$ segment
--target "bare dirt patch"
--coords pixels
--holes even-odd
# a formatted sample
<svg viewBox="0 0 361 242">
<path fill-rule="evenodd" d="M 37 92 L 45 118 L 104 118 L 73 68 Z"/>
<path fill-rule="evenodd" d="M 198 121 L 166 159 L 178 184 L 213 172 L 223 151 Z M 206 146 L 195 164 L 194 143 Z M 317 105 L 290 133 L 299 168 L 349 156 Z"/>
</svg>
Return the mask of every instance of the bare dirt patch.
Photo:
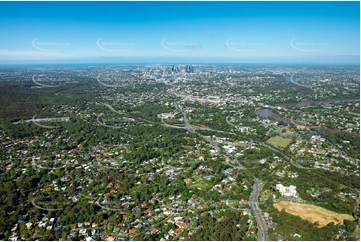
<svg viewBox="0 0 361 242">
<path fill-rule="evenodd" d="M 347 214 L 340 214 L 326 209 L 318 206 L 307 204 L 303 204 L 286 201 L 279 201 L 281 202 L 273 203 L 274 207 L 280 211 L 284 208 L 286 212 L 300 217 L 305 220 L 307 220 L 313 223 L 318 221 L 319 227 L 323 227 L 332 222 L 336 224 L 343 224 L 343 220 L 349 220 L 353 221 L 355 219 L 351 215 Z"/>
</svg>

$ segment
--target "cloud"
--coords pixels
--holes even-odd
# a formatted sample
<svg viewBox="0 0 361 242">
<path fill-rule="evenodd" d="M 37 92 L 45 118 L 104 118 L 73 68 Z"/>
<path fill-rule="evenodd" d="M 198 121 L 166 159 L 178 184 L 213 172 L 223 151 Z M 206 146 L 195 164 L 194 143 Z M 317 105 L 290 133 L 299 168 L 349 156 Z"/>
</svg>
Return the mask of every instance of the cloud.
<svg viewBox="0 0 361 242">
<path fill-rule="evenodd" d="M 0 60 L 43 60 L 64 59 L 74 59 L 78 57 L 71 55 L 62 53 L 54 52 L 31 51 L 19 50 L 0 50 Z"/>
</svg>

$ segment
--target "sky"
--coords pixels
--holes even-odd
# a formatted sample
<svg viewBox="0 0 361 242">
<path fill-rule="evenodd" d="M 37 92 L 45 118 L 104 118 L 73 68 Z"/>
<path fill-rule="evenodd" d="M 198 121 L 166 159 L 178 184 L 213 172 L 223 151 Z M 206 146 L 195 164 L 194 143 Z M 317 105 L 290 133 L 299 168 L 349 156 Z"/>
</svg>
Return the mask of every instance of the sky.
<svg viewBox="0 0 361 242">
<path fill-rule="evenodd" d="M 116 62 L 123 63 L 152 62 L 236 63 L 292 63 L 359 64 L 360 56 L 360 2 L 351 2 L 0 2 L 0 64 L 79 63 Z"/>
</svg>

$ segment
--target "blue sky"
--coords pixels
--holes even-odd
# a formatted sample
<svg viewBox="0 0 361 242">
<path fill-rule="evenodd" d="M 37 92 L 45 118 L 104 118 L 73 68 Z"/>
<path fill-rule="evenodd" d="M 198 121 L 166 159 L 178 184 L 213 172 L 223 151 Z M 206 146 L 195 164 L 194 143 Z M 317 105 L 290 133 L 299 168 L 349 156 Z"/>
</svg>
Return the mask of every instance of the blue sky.
<svg viewBox="0 0 361 242">
<path fill-rule="evenodd" d="M 109 61 L 132 62 L 180 62 L 184 61 L 205 62 L 214 62 L 257 63 L 263 62 L 308 63 L 332 63 L 359 64 L 360 44 L 360 2 L 355 2 L 0 2 L 0 63 L 28 63 L 105 62 Z"/>
</svg>

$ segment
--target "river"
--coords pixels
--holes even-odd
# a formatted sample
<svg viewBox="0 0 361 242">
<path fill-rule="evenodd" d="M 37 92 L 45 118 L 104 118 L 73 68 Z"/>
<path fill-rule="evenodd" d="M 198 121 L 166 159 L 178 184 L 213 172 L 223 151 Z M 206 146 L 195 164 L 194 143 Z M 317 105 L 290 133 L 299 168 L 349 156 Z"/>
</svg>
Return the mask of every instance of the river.
<svg viewBox="0 0 361 242">
<path fill-rule="evenodd" d="M 313 106 L 328 104 L 338 104 L 344 102 L 360 102 L 360 99 L 347 99 L 345 100 L 336 100 L 318 101 L 308 101 L 296 103 L 293 103 L 281 105 L 277 105 L 275 106 L 280 106 L 284 108 L 288 106 L 298 107 Z"/>
<path fill-rule="evenodd" d="M 288 106 L 298 107 L 313 106 L 328 104 L 332 104 L 333 103 L 338 104 L 344 102 L 358 102 L 361 100 L 359 99 L 350 99 L 346 100 L 338 100 L 318 101 L 310 101 L 295 103 L 288 104 L 282 105 L 275 105 L 284 108 Z M 286 123 L 288 123 L 291 121 L 288 119 L 286 119 L 276 115 L 272 112 L 272 108 L 260 108 L 255 111 L 255 115 L 256 114 L 262 118 L 266 118 L 271 117 L 278 121 L 282 121 Z"/>
<path fill-rule="evenodd" d="M 268 108 L 260 108 L 255 111 L 256 114 L 262 118 L 266 118 L 271 117 L 278 121 L 282 121 L 286 123 L 287 123 L 291 122 L 289 120 L 276 115 L 272 112 L 272 109 Z"/>
</svg>

